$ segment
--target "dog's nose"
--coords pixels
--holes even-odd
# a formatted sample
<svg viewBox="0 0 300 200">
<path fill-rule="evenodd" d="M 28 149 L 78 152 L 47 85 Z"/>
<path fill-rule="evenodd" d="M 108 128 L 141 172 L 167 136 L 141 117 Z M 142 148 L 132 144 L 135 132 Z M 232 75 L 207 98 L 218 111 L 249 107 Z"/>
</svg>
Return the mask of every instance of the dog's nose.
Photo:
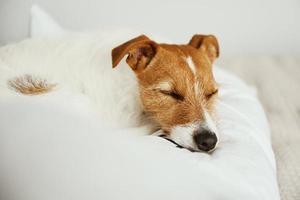
<svg viewBox="0 0 300 200">
<path fill-rule="evenodd" d="M 194 140 L 197 145 L 198 148 L 203 151 L 207 151 L 207 152 L 215 148 L 217 141 L 218 140 L 216 134 L 210 131 L 205 129 L 203 129 L 195 131 L 194 136 Z"/>
</svg>

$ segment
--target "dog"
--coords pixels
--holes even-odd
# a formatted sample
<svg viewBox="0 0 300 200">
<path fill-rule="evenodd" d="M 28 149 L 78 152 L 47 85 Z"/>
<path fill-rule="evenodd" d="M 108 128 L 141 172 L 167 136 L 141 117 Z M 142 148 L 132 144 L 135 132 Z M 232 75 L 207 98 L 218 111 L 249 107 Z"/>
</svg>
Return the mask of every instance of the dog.
<svg viewBox="0 0 300 200">
<path fill-rule="evenodd" d="M 212 65 L 214 61 L 219 55 L 219 46 L 216 37 L 212 35 L 194 35 L 187 45 L 160 44 L 151 40 L 144 34 L 117 47 L 112 50 L 112 61 L 113 67 L 116 67 L 122 58 L 127 55 L 126 61 L 137 77 L 139 88 L 140 97 L 144 110 L 159 126 L 163 132 L 163 136 L 173 141 L 180 146 L 195 151 L 201 150 L 209 152 L 215 150 L 218 140 L 218 135 L 216 126 L 213 119 L 214 111 L 214 106 L 217 96 L 218 90 L 218 86 L 213 76 L 212 69 Z"/>
<path fill-rule="evenodd" d="M 112 70 L 101 79 L 95 78 L 93 88 L 103 88 L 103 85 L 112 85 L 107 90 L 103 89 L 98 91 L 92 90 L 90 92 L 87 86 L 82 92 L 93 98 L 96 92 L 105 94 L 100 98 L 95 98 L 99 103 L 98 107 L 105 116 L 105 107 L 110 106 L 109 112 L 113 113 L 110 99 L 115 99 L 117 101 L 123 98 L 128 99 L 128 104 L 124 103 L 123 110 L 130 109 L 135 112 L 128 112 L 129 118 L 132 117 L 134 121 L 143 121 L 142 124 L 149 124 L 159 130 L 154 133 L 173 142 L 179 146 L 194 151 L 200 151 L 211 152 L 215 150 L 219 139 L 215 113 L 215 106 L 218 96 L 218 85 L 214 78 L 212 70 L 213 64 L 215 60 L 219 55 L 219 46 L 216 37 L 212 35 L 194 35 L 187 44 L 180 45 L 172 44 L 158 43 L 144 35 L 141 35 L 113 48 L 111 52 L 112 66 L 115 69 L 126 55 L 126 62 L 133 72 L 130 76 L 126 76 L 128 69 L 123 69 L 119 71 Z M 41 79 L 41 73 L 36 76 L 32 74 L 18 76 L 7 80 L 9 87 L 22 94 L 31 95 L 47 93 L 54 90 L 61 81 L 55 84 L 49 83 L 47 79 Z M 66 82 L 62 76 L 52 67 L 52 77 L 60 76 Z M 84 70 L 91 72 L 91 69 L 83 69 L 76 77 L 84 76 Z M 69 70 L 67 76 L 72 77 L 73 70 Z M 108 67 L 106 61 L 101 68 Z M 120 110 L 116 109 L 116 115 L 120 115 Z M 121 77 L 131 77 L 133 75 L 134 79 L 122 78 Z M 102 81 L 101 87 L 95 85 Z M 87 84 L 86 78 L 81 84 Z M 122 113 L 123 119 L 127 112 Z M 62 70 L 57 67 L 57 71 Z M 111 98 L 106 96 L 112 95 Z M 108 84 L 104 84 L 105 80 Z M 113 96 L 117 94 L 121 96 Z"/>
</svg>

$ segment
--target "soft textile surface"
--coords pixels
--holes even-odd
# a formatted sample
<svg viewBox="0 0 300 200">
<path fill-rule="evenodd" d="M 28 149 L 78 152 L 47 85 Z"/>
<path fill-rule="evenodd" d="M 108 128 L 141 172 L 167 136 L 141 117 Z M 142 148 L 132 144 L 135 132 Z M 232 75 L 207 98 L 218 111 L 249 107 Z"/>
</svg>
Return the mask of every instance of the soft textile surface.
<svg viewBox="0 0 300 200">
<path fill-rule="evenodd" d="M 262 109 L 256 98 L 249 89 L 233 76 L 217 69 L 216 74 L 216 79 L 222 86 L 220 92 L 221 99 L 218 108 L 220 120 L 219 126 L 221 137 L 220 147 L 211 155 L 204 153 L 192 153 L 187 150 L 177 148 L 171 143 L 155 136 L 138 136 L 144 128 L 137 128 L 118 130 L 107 129 L 97 118 L 89 104 L 86 96 L 63 92 L 54 92 L 47 95 L 33 98 L 20 96 L 1 98 L 0 103 L 0 161 L 0 199 L 42 200 L 47 199 L 173 199 L 241 200 L 266 199 L 274 200 L 279 199 L 276 180 L 276 172 L 273 153 L 270 146 L 269 129 Z"/>
<path fill-rule="evenodd" d="M 55 37 L 63 35 L 66 31 L 49 15 L 42 9 L 37 5 L 33 5 L 31 8 L 30 14 L 31 18 L 30 23 L 30 37 L 43 37 L 48 36 Z"/>
<path fill-rule="evenodd" d="M 282 200 L 293 200 L 300 199 L 300 125 L 300 95 L 298 91 L 300 91 L 300 81 L 299 77 L 300 71 L 300 57 L 282 56 L 275 56 L 271 57 L 267 56 L 263 56 L 259 57 L 237 57 L 233 59 L 227 59 L 222 61 L 222 65 L 240 76 L 248 83 L 255 86 L 257 89 L 258 96 L 262 103 L 266 111 L 271 127 L 273 147 L 277 163 L 278 180 Z"/>
</svg>

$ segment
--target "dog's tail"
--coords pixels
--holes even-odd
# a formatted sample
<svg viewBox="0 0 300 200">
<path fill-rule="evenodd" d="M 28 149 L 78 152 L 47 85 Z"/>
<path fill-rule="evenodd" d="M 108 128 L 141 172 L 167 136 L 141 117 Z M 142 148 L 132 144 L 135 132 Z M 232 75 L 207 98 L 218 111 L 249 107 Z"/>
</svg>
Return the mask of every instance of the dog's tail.
<svg viewBox="0 0 300 200">
<path fill-rule="evenodd" d="M 26 75 L 19 76 L 11 79 L 7 82 L 10 89 L 12 89 L 16 91 L 17 92 L 27 95 L 37 95 L 49 92 L 53 90 L 55 88 L 56 84 L 47 83 L 49 82 L 45 79 L 31 75 L 26 74 Z"/>
</svg>

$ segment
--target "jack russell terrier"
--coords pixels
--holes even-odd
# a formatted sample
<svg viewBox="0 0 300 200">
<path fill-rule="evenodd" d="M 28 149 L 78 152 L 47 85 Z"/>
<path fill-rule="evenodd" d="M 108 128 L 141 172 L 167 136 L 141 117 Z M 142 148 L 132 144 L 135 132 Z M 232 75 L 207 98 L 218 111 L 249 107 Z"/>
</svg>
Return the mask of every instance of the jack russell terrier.
<svg viewBox="0 0 300 200">
<path fill-rule="evenodd" d="M 141 111 L 146 115 L 150 122 L 159 128 L 161 136 L 173 142 L 179 146 L 194 151 L 200 151 L 211 152 L 217 147 L 218 139 L 218 131 L 216 125 L 216 117 L 214 113 L 215 102 L 218 96 L 218 86 L 214 78 L 212 71 L 213 62 L 219 55 L 219 46 L 216 38 L 212 35 L 194 35 L 191 39 L 188 44 L 181 45 L 158 43 L 150 39 L 143 34 L 122 44 L 114 48 L 111 53 L 112 59 L 112 68 L 117 67 L 122 59 L 127 55 L 126 62 L 136 76 L 138 94 L 141 104 Z M 56 85 L 30 75 L 26 75 L 8 80 L 9 87 L 19 92 L 28 95 L 46 93 L 54 89 Z"/>
</svg>

